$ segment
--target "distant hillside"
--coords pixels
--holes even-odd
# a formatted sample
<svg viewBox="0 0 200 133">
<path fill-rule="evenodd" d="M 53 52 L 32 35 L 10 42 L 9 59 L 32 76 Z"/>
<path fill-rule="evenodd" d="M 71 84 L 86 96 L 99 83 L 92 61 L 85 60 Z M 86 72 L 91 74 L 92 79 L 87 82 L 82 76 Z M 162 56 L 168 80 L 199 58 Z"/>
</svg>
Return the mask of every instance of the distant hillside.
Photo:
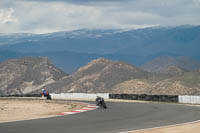
<svg viewBox="0 0 200 133">
<path fill-rule="evenodd" d="M 66 74 L 62 72 L 62 71 L 56 68 L 48 59 L 44 57 L 40 58 L 26 57 L 27 58 L 15 59 L 11 59 L 4 62 L 0 63 L 0 94 L 21 94 L 30 93 L 36 90 L 39 90 L 46 85 L 54 82 L 59 80 L 64 76 L 66 76 Z"/>
<path fill-rule="evenodd" d="M 65 78 L 58 82 L 51 84 L 46 87 L 47 88 L 51 91 L 56 92 L 86 92 L 90 93 L 95 92 L 109 92 L 109 91 L 114 85 L 127 80 L 134 79 L 147 79 L 149 76 L 149 74 L 141 69 L 137 68 L 137 67 L 120 62 L 114 62 L 103 58 L 99 58 L 101 59 L 94 60 L 85 66 L 80 68 L 77 72 Z"/>
<path fill-rule="evenodd" d="M 151 91 L 152 86 L 155 82 L 150 81 L 152 80 L 140 79 L 131 79 L 133 80 L 128 80 L 115 85 L 116 86 L 113 86 L 110 92 L 110 93 L 121 94 L 121 93 L 124 94 L 152 94 Z"/>
<path fill-rule="evenodd" d="M 127 54 L 139 56 L 148 56 L 157 55 L 162 56 L 166 54 L 186 56 L 200 56 L 199 52 L 200 46 L 199 47 L 200 37 L 200 26 L 180 26 L 176 27 L 157 27 L 141 29 L 129 30 L 94 30 L 84 29 L 72 31 L 64 32 L 58 32 L 47 34 L 38 35 L 36 34 L 0 34 L 0 50 L 9 50 L 17 52 L 26 52 L 30 53 L 39 52 L 50 52 L 67 51 L 71 51 L 81 53 L 106 54 L 115 54 L 113 53 L 122 54 Z"/>
<path fill-rule="evenodd" d="M 128 62 L 131 64 L 141 64 L 147 59 L 144 57 L 138 57 L 134 55 L 130 55 L 114 54 L 96 54 L 84 53 L 80 53 L 68 51 L 53 52 L 29 53 L 20 52 L 6 51 L 3 50 L 2 52 L 0 49 L 0 62 L 10 59 L 17 58 L 22 58 L 27 56 L 36 57 L 48 57 L 52 62 L 54 64 L 59 68 L 65 72 L 68 73 L 72 73 L 76 71 L 81 67 L 87 64 L 92 60 L 103 57 L 111 60 L 116 60 L 121 61 Z M 137 59 L 139 58 L 140 60 Z"/>
<path fill-rule="evenodd" d="M 102 57 L 107 59 L 119 61 L 123 61 L 136 66 L 140 66 L 150 61 L 155 58 L 162 56 L 170 56 L 174 57 L 183 56 L 188 56 L 193 58 L 200 59 L 200 51 L 199 53 L 200 45 L 199 46 L 200 38 L 200 26 L 195 26 L 183 25 L 185 26 L 171 27 L 158 27 L 139 29 L 132 29 L 126 30 L 122 29 L 114 30 L 95 30 L 83 29 L 72 31 L 54 32 L 56 33 L 42 34 L 39 35 L 35 34 L 18 33 L 12 34 L 0 34 L 0 60 L 22 57 L 23 56 L 47 56 L 57 66 L 66 72 L 74 72 L 80 67 L 89 63 L 90 60 Z"/>
<path fill-rule="evenodd" d="M 164 69 L 158 73 L 147 72 L 142 69 L 132 65 L 123 62 L 113 61 L 104 58 L 100 58 L 93 60 L 86 65 L 82 67 L 76 72 L 70 75 L 67 75 L 63 72 L 58 69 L 46 58 L 38 58 L 28 57 L 30 58 L 13 59 L 0 63 L 0 95 L 5 94 L 22 94 L 34 92 L 35 93 L 39 93 L 41 90 L 41 88 L 45 88 L 49 90 L 49 92 L 60 93 L 72 92 L 87 93 L 99 93 L 103 92 L 114 93 L 121 93 L 144 94 L 151 94 L 174 95 L 200 95 L 200 70 L 190 71 L 174 66 L 169 66 L 168 68 Z"/>
<path fill-rule="evenodd" d="M 194 72 L 188 72 L 181 76 L 175 77 L 165 80 L 159 82 L 153 86 L 152 87 L 152 93 L 163 94 L 169 94 L 174 95 L 172 94 L 183 95 L 200 95 L 200 73 Z"/>
<path fill-rule="evenodd" d="M 173 66 L 184 69 L 188 70 L 192 70 L 199 69 L 200 67 L 200 62 L 189 57 L 175 57 L 165 56 L 161 56 L 163 57 L 158 57 L 149 62 L 145 64 L 140 68 L 142 68 L 146 71 L 151 72 L 160 72 L 165 71 L 168 67 Z"/>
<path fill-rule="evenodd" d="M 120 83 L 128 80 L 137 79 L 143 79 L 150 80 L 153 82 L 155 82 L 159 80 L 165 79 L 169 77 L 169 76 L 170 75 L 149 73 L 144 71 L 143 70 L 132 65 L 127 64 L 122 62 L 116 62 L 108 60 L 103 58 L 99 58 L 99 59 L 94 60 L 85 66 L 80 68 L 77 72 L 59 81 L 54 83 L 47 86 L 46 86 L 50 91 L 58 93 L 61 92 L 85 92 L 89 93 L 98 92 L 111 92 L 112 87 Z"/>
<path fill-rule="evenodd" d="M 170 66 L 165 69 L 160 70 L 159 73 L 163 73 L 172 75 L 177 76 L 178 75 L 182 75 L 187 72 L 188 72 L 188 70 L 175 66 Z"/>
<path fill-rule="evenodd" d="M 45 86 L 50 92 L 59 93 L 71 92 L 88 93 L 98 93 L 102 92 L 115 93 L 121 93 L 144 94 L 152 94 L 173 95 L 196 95 L 200 94 L 200 73 L 197 71 L 187 71 L 183 69 L 177 67 L 171 66 L 161 73 L 153 73 L 147 72 L 143 70 L 132 65 L 127 64 L 122 62 L 111 61 L 103 58 L 99 58 L 90 62 L 90 63 L 80 68 L 78 71 L 71 75 L 63 78 L 57 82 Z"/>
<path fill-rule="evenodd" d="M 185 72 L 184 74 L 180 76 L 176 76 L 166 79 L 155 82 L 153 82 L 150 80 L 139 80 L 141 79 L 130 80 L 117 84 L 112 88 L 111 93 L 120 93 L 139 94 L 148 94 L 155 95 L 153 94 L 162 95 L 200 95 L 200 73 L 198 72 Z"/>
</svg>

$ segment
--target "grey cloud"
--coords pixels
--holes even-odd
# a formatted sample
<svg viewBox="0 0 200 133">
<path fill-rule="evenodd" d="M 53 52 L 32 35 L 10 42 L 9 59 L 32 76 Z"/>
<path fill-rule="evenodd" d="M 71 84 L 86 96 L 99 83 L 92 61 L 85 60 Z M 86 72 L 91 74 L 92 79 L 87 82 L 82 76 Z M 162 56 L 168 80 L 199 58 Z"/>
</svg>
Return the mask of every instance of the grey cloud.
<svg viewBox="0 0 200 133">
<path fill-rule="evenodd" d="M 109 2 L 122 2 L 131 1 L 129 0 L 37 0 L 37 2 L 62 2 L 73 3 L 77 3 L 81 4 L 86 3 L 94 3 Z M 25 1 L 36 1 L 34 0 L 22 0 Z"/>
<path fill-rule="evenodd" d="M 12 8 L 14 11 L 11 17 L 18 21 L 14 23 L 9 23 L 9 30 L 5 29 L 6 25 L 0 25 L 0 32 L 31 32 L 40 33 L 57 31 L 64 30 L 69 30 L 85 28 L 127 28 L 137 28 L 160 25 L 164 26 L 188 24 L 195 25 L 200 25 L 200 0 L 36 0 L 0 0 L 0 10 L 6 10 Z"/>
</svg>

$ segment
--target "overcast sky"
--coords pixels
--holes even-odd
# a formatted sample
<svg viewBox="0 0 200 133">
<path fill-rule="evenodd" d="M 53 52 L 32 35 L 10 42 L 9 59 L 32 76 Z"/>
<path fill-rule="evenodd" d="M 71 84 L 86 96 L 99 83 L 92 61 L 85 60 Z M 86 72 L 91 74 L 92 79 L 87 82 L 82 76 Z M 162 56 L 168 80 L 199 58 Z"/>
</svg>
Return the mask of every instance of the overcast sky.
<svg viewBox="0 0 200 133">
<path fill-rule="evenodd" d="M 187 24 L 194 25 L 200 25 L 200 0 L 0 0 L 0 33 L 14 33 L 18 32 L 41 33 L 45 33 L 59 31 L 66 31 L 85 28 L 94 29 L 123 29 L 141 28 L 155 26 L 174 26 Z"/>
</svg>

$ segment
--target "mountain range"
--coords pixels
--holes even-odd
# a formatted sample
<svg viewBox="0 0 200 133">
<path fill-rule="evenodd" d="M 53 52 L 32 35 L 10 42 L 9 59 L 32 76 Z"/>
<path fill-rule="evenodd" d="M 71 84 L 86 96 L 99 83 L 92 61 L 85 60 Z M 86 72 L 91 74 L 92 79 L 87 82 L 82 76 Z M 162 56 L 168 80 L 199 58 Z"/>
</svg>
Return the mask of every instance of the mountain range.
<svg viewBox="0 0 200 133">
<path fill-rule="evenodd" d="M 0 94 L 16 94 L 39 93 L 41 88 L 45 88 L 54 93 L 71 92 L 85 92 L 89 93 L 104 92 L 114 93 L 155 94 L 184 95 L 200 95 L 200 44 L 200 26 L 195 26 L 185 25 L 176 27 L 156 27 L 140 29 L 97 30 L 84 29 L 72 31 L 65 31 L 46 34 L 17 33 L 9 34 L 0 33 Z"/>
<path fill-rule="evenodd" d="M 190 71 L 180 68 L 176 66 L 170 66 L 160 72 L 148 72 L 142 69 L 130 64 L 124 63 L 126 62 L 113 61 L 103 58 L 99 58 L 91 61 L 86 65 L 81 67 L 74 73 L 69 75 L 60 70 L 53 65 L 46 57 L 42 57 L 38 58 L 28 57 L 30 58 L 12 59 L 0 63 L 0 95 L 11 94 L 19 94 L 36 93 L 40 93 L 42 88 L 46 89 L 51 93 L 70 93 L 74 92 L 83 93 L 99 93 L 103 92 L 110 93 L 120 93 L 143 94 L 148 94 L 155 95 L 153 94 L 172 95 L 200 95 L 200 70 L 195 70 Z"/>
<path fill-rule="evenodd" d="M 63 78 L 56 82 L 46 85 L 45 88 L 51 92 L 58 93 L 70 93 L 74 92 L 85 93 L 98 93 L 102 92 L 111 93 L 120 93 L 143 94 L 148 94 L 155 95 L 153 94 L 162 95 L 200 95 L 200 75 L 199 70 L 191 71 L 186 70 L 175 66 L 170 66 L 162 71 L 154 73 L 155 72 L 147 72 L 142 69 L 130 64 L 124 62 L 114 61 L 108 60 L 104 58 L 97 58 L 99 59 L 93 60 L 86 65 L 78 69 L 78 71 L 68 76 L 63 77 Z"/>
<path fill-rule="evenodd" d="M 72 31 L 65 31 L 46 34 L 14 33 L 16 34 L 0 34 L 0 61 L 4 61 L 11 58 L 18 58 L 26 56 L 32 56 L 36 57 L 41 56 L 46 56 L 58 67 L 64 71 L 68 73 L 72 73 L 76 71 L 80 67 L 89 63 L 93 59 L 103 57 L 111 60 L 122 61 L 138 66 L 143 66 L 148 62 L 152 60 L 161 56 L 169 56 L 175 58 L 182 56 L 190 57 L 196 60 L 200 60 L 200 44 L 199 46 L 200 38 L 200 26 L 195 26 L 183 25 L 185 26 L 171 27 L 156 27 L 140 29 L 114 30 L 94 30 L 84 29 Z"/>
</svg>

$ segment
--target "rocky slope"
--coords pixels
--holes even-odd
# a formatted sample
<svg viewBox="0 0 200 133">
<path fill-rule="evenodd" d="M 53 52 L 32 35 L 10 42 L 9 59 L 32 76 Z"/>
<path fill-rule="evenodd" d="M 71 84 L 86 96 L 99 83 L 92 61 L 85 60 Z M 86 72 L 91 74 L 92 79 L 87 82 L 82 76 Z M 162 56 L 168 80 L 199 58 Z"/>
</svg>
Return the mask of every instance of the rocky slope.
<svg viewBox="0 0 200 133">
<path fill-rule="evenodd" d="M 151 94 L 151 87 L 153 84 L 154 83 L 148 80 L 142 79 L 134 79 L 132 80 L 124 81 L 124 82 L 117 84 L 116 85 L 112 87 L 111 92 L 112 93 L 120 94 L 121 93 L 136 94 Z"/>
<path fill-rule="evenodd" d="M 0 63 L 0 93 L 1 95 L 10 94 L 21 94 L 30 93 L 34 91 L 39 90 L 46 85 L 52 83 L 59 80 L 60 79 L 64 76 L 66 76 L 66 74 L 62 72 L 62 71 L 58 69 L 45 57 L 38 58 L 26 57 L 28 58 L 15 59 L 11 59 L 4 62 Z"/>
<path fill-rule="evenodd" d="M 109 88 L 110 90 L 114 85 L 124 81 L 137 78 L 137 79 L 148 78 L 148 73 L 144 72 L 143 70 L 133 66 L 120 62 L 114 62 L 103 58 L 99 58 L 99 59 L 91 61 L 90 63 L 85 66 L 80 68 L 77 72 L 67 77 L 60 81 L 47 86 L 50 90 L 58 92 L 90 92 L 88 93 L 95 92 L 109 92 Z"/>
<path fill-rule="evenodd" d="M 144 80 L 142 79 L 150 80 L 153 82 L 155 82 L 161 79 L 165 79 L 170 76 L 166 75 L 164 75 L 151 73 L 143 71 L 143 70 L 132 65 L 127 64 L 122 62 L 116 62 L 108 60 L 103 58 L 99 58 L 90 62 L 89 64 L 85 66 L 80 68 L 77 72 L 55 83 L 54 83 L 47 86 L 45 87 L 49 89 L 49 91 L 58 93 L 63 92 L 85 92 L 89 93 L 98 92 L 111 92 L 111 89 L 117 84 L 130 80 L 139 79 Z"/>
<path fill-rule="evenodd" d="M 172 66 L 183 69 L 188 70 L 192 70 L 199 69 L 200 67 L 200 62 L 189 57 L 178 57 L 164 56 L 160 56 L 162 57 L 158 57 L 147 63 L 142 66 L 141 68 L 145 70 L 145 71 L 152 72 L 162 72 L 163 70 L 165 71 L 168 67 Z"/>
<path fill-rule="evenodd" d="M 162 73 L 165 74 L 163 73 L 175 76 L 179 76 L 178 75 L 180 76 L 184 74 L 186 72 L 188 72 L 188 70 L 175 66 L 170 66 L 165 69 L 160 70 L 159 73 Z"/>
<path fill-rule="evenodd" d="M 142 94 L 149 94 L 168 95 L 200 95 L 200 72 L 198 71 L 194 71 L 192 72 L 185 72 L 180 75 L 176 75 L 172 77 L 168 78 L 155 82 L 153 82 L 149 80 L 131 80 L 123 82 L 119 84 L 117 84 L 113 87 L 111 92 L 114 93 L 123 93 Z"/>
<path fill-rule="evenodd" d="M 121 93 L 144 94 L 151 94 L 174 95 L 200 95 L 200 70 L 190 71 L 186 70 L 176 66 L 169 66 L 156 73 L 151 72 L 147 72 L 142 69 L 132 65 L 122 62 L 112 61 L 102 58 L 97 59 L 90 62 L 86 65 L 82 67 L 76 72 L 70 75 L 67 75 L 55 67 L 48 59 L 43 57 L 44 58 L 29 58 L 15 59 L 9 60 L 0 64 L 0 94 L 12 94 L 39 93 L 41 90 L 41 88 L 46 88 L 49 92 L 56 93 L 76 92 L 81 93 L 99 93 L 103 92 L 114 93 Z"/>
<path fill-rule="evenodd" d="M 178 67 L 170 66 L 159 73 L 153 73 L 147 72 L 141 69 L 131 65 L 122 62 L 118 62 L 112 61 L 102 58 L 91 61 L 91 62 L 85 66 L 81 67 L 78 71 L 71 75 L 63 78 L 57 82 L 45 86 L 50 92 L 59 93 L 73 92 L 96 93 L 102 92 L 117 93 L 121 93 L 144 94 L 152 94 L 173 95 L 195 95 L 200 94 L 200 75 L 198 71 L 187 71 Z"/>
</svg>

